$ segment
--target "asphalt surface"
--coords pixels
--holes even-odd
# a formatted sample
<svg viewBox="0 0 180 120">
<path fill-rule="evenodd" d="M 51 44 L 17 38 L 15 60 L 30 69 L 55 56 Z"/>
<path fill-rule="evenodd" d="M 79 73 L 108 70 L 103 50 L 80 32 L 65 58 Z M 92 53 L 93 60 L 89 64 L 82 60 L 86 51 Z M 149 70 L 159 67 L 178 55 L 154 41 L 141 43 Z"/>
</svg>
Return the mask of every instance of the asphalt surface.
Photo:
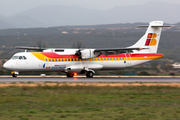
<svg viewBox="0 0 180 120">
<path fill-rule="evenodd" d="M 157 82 L 162 83 L 180 83 L 180 78 L 172 78 L 174 77 L 170 78 L 127 78 L 113 77 L 109 77 L 99 78 L 101 77 L 95 78 L 87 78 L 83 77 L 71 78 L 53 77 L 19 77 L 15 78 L 9 77 L 0 77 L 0 83 L 4 83 L 19 82 L 59 82 L 76 83 L 78 82 L 83 83 L 93 83 L 104 82 L 109 83 L 113 82 L 134 83 L 138 82 L 153 83 Z"/>
</svg>

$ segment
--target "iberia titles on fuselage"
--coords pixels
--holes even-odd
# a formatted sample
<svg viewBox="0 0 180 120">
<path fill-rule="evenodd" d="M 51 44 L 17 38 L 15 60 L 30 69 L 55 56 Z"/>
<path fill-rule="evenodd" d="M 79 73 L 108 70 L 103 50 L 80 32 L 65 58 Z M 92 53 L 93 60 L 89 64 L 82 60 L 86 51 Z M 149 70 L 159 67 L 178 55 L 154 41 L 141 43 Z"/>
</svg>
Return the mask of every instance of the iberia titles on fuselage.
<svg viewBox="0 0 180 120">
<path fill-rule="evenodd" d="M 162 21 L 153 21 L 147 26 L 140 26 L 143 27 L 148 27 L 147 31 L 142 38 L 138 40 L 135 44 L 129 47 L 123 48 L 113 48 L 91 49 L 65 49 L 57 48 L 47 49 L 36 47 L 24 47 L 22 46 L 16 47 L 17 49 L 34 50 L 41 51 L 39 52 L 26 52 L 28 51 L 17 53 L 9 60 L 2 66 L 7 69 L 12 71 L 12 76 L 16 78 L 19 72 L 33 71 L 59 71 L 67 73 L 67 77 L 72 77 L 76 74 L 84 73 L 87 77 L 92 78 L 96 70 L 116 70 L 137 65 L 156 59 L 163 57 L 163 54 L 158 54 L 157 51 L 161 33 L 163 27 L 172 27 L 168 25 L 164 26 Z"/>
</svg>

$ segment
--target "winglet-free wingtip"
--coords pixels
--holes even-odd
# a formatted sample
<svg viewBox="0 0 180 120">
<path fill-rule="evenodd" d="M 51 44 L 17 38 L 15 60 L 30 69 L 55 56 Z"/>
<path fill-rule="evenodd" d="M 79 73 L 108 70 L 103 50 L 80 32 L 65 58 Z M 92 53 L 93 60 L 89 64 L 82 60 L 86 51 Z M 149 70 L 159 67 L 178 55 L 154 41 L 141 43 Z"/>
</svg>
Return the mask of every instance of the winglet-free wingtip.
<svg viewBox="0 0 180 120">
<path fill-rule="evenodd" d="M 42 51 L 46 49 L 38 47 L 33 47 L 21 46 L 16 46 L 15 49 L 20 49 L 31 50 Z"/>
</svg>

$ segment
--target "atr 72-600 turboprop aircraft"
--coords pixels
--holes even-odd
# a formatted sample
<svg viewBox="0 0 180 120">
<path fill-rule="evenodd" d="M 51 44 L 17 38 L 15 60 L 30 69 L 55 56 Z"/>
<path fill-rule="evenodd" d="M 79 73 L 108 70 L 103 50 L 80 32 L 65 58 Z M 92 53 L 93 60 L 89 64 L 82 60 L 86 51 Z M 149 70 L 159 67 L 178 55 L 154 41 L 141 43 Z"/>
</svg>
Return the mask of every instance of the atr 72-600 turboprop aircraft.
<svg viewBox="0 0 180 120">
<path fill-rule="evenodd" d="M 133 66 L 147 62 L 156 59 L 163 57 L 163 54 L 158 54 L 157 51 L 161 33 L 163 27 L 172 27 L 170 26 L 163 26 L 163 21 L 154 21 L 150 22 L 149 26 L 140 26 L 143 27 L 148 27 L 147 31 L 142 38 L 138 40 L 135 44 L 129 47 L 123 48 L 115 48 L 93 49 L 57 49 L 53 48 L 46 49 L 38 47 L 28 47 L 20 46 L 15 49 L 25 49 L 25 52 L 16 53 L 13 57 L 4 64 L 3 67 L 11 71 L 13 77 L 17 77 L 19 72 L 32 71 L 59 71 L 67 73 L 67 77 L 72 77 L 77 74 L 84 73 L 88 78 L 92 78 L 96 70 L 115 70 Z M 27 50 L 36 50 L 39 52 L 27 52 Z"/>
</svg>

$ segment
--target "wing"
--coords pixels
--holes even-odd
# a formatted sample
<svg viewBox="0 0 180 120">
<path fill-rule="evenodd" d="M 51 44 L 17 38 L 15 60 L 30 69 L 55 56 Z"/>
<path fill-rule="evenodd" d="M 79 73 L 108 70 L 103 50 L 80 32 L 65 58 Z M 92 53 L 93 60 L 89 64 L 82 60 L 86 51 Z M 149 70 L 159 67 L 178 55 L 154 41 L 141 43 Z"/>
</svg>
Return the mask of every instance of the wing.
<svg viewBox="0 0 180 120">
<path fill-rule="evenodd" d="M 33 47 L 21 46 L 17 46 L 14 48 L 19 49 L 31 50 L 42 51 L 46 49 L 38 47 Z"/>
<path fill-rule="evenodd" d="M 127 53 L 129 53 L 133 51 L 134 50 L 138 50 L 147 49 L 149 48 L 104 48 L 100 49 L 96 49 L 95 48 L 94 53 L 99 52 L 106 55 L 113 54 Z"/>
</svg>

